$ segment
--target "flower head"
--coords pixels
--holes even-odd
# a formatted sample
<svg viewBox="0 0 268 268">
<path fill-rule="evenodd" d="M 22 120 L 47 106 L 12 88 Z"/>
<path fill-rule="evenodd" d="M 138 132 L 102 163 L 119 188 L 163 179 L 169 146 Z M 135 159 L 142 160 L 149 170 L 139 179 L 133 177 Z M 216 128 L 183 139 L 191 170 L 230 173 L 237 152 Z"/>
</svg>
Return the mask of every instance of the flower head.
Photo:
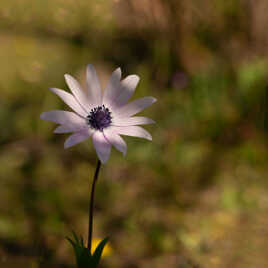
<svg viewBox="0 0 268 268">
<path fill-rule="evenodd" d="M 151 135 L 139 125 L 151 124 L 155 122 L 147 117 L 133 116 L 154 103 L 156 99 L 152 97 L 146 97 L 127 103 L 133 94 L 140 78 L 136 75 L 130 75 L 121 81 L 121 69 L 117 68 L 112 74 L 103 95 L 101 90 L 99 81 L 95 70 L 92 65 L 88 65 L 87 70 L 87 92 L 85 93 L 76 79 L 67 74 L 64 76 L 72 94 L 60 89 L 52 88 L 50 90 L 61 98 L 74 112 L 57 110 L 41 113 L 41 119 L 54 122 L 60 125 L 55 129 L 54 133 L 74 133 L 68 137 L 64 144 L 64 148 L 68 148 L 81 142 L 91 137 L 99 159 L 104 164 L 109 158 L 112 145 L 124 155 L 126 155 L 127 145 L 120 135 L 133 136 L 152 140 Z"/>
</svg>

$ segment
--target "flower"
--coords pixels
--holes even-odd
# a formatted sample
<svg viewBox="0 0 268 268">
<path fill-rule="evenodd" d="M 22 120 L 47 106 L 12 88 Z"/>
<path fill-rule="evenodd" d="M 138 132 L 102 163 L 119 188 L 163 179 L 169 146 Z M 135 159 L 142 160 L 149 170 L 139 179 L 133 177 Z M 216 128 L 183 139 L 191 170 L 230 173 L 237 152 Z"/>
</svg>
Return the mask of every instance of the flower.
<svg viewBox="0 0 268 268">
<path fill-rule="evenodd" d="M 81 142 L 91 137 L 99 159 L 104 164 L 109 158 L 112 145 L 124 155 L 126 155 L 127 145 L 120 135 L 133 136 L 152 140 L 151 135 L 139 125 L 151 124 L 155 122 L 147 117 L 133 116 L 154 103 L 156 99 L 152 97 L 146 97 L 127 103 L 133 94 L 140 78 L 136 75 L 130 75 L 121 81 L 121 69 L 117 68 L 112 74 L 103 95 L 101 90 L 99 80 L 93 65 L 87 65 L 87 93 L 84 92 L 77 80 L 70 75 L 65 74 L 65 80 L 70 89 L 72 94 L 60 89 L 52 88 L 50 90 L 61 98 L 74 112 L 57 110 L 41 113 L 41 119 L 54 122 L 61 125 L 55 129 L 54 133 L 74 133 L 68 137 L 64 144 L 64 148 L 68 148 Z"/>
</svg>

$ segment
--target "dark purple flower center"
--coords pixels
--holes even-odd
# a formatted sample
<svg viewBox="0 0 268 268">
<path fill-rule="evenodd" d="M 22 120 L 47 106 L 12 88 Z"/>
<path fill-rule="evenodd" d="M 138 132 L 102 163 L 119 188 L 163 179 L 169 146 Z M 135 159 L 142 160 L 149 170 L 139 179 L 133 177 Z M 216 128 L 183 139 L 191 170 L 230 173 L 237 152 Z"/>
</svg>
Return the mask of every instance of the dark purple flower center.
<svg viewBox="0 0 268 268">
<path fill-rule="evenodd" d="M 112 121 L 111 122 L 112 116 L 111 118 L 111 113 L 108 108 L 107 108 L 103 105 L 101 106 L 99 106 L 92 109 L 87 117 L 87 123 L 93 128 L 102 131 L 102 130 L 110 125 Z"/>
</svg>

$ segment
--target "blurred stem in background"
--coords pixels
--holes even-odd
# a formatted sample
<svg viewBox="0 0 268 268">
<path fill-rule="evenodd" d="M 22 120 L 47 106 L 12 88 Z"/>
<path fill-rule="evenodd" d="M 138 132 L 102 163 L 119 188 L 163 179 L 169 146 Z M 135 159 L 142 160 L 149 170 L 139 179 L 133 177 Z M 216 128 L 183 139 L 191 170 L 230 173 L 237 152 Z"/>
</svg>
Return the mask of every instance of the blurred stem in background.
<svg viewBox="0 0 268 268">
<path fill-rule="evenodd" d="M 99 161 L 98 159 L 97 166 L 95 172 L 93 181 L 91 191 L 90 201 L 89 208 L 89 221 L 88 238 L 88 244 L 87 246 L 91 254 L 92 244 L 92 240 L 93 222 L 93 218 L 94 200 L 95 190 L 96 184 L 98 177 L 99 172 L 101 165 L 100 159 Z"/>
</svg>

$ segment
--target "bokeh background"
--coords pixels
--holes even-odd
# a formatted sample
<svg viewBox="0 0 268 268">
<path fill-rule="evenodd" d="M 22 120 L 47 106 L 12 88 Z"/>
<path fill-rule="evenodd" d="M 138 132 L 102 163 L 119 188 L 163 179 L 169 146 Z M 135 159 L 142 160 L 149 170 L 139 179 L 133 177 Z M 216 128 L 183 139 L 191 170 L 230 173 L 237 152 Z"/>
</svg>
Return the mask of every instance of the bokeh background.
<svg viewBox="0 0 268 268">
<path fill-rule="evenodd" d="M 53 87 L 67 89 L 62 75 L 69 72 L 84 84 L 86 65 L 91 62 L 96 68 L 103 86 L 113 70 L 120 65 L 124 75 L 139 74 L 141 80 L 134 97 L 155 96 L 159 101 L 142 114 L 157 120 L 157 125 L 145 127 L 153 134 L 153 142 L 127 137 L 128 153 L 125 159 L 114 149 L 110 160 L 102 169 L 97 187 L 94 237 L 100 239 L 110 235 L 110 254 L 102 262 L 103 268 L 137 268 L 268 267 L 268 180 L 267 92 L 268 74 L 268 2 L 264 0 L 102 0 L 95 1 L 74 0 L 1 0 L 0 7 L 0 212 L 0 267 L 14 268 L 75 267 L 72 249 L 65 239 L 73 230 L 86 237 L 87 230 L 89 187 L 96 163 L 96 154 L 90 141 L 68 150 L 62 148 L 67 135 L 53 135 L 54 124 L 39 120 L 40 112 L 67 107 L 47 89 Z"/>
</svg>

